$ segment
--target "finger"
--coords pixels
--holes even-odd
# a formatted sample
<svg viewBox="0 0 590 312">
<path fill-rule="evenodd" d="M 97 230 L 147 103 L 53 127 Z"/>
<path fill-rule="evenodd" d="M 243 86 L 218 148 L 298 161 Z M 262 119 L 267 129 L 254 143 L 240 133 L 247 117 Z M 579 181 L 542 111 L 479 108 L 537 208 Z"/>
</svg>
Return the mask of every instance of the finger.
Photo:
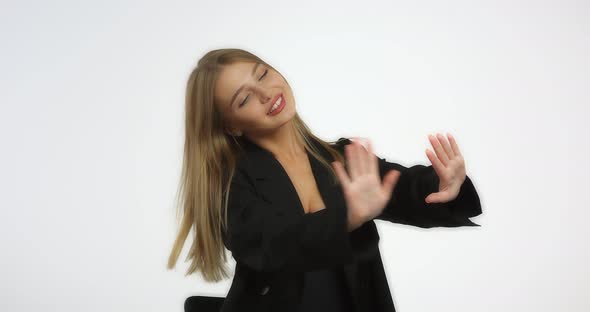
<svg viewBox="0 0 590 312">
<path fill-rule="evenodd" d="M 345 146 L 345 154 L 347 166 L 346 168 L 348 172 L 348 176 L 351 180 L 353 177 L 353 171 L 356 165 L 356 164 L 353 159 L 353 151 L 354 143 L 352 143 Z"/>
<path fill-rule="evenodd" d="M 360 174 L 359 163 L 360 162 L 358 150 L 358 143 L 355 141 L 353 141 L 353 143 L 346 146 L 350 146 L 348 157 L 349 155 L 350 171 L 350 176 L 351 180 L 355 180 Z"/>
<path fill-rule="evenodd" d="M 440 161 L 446 166 L 448 162 L 448 158 L 445 152 L 440 143 L 436 137 L 432 135 L 428 135 L 431 145 L 432 145 L 435 152 Z"/>
<path fill-rule="evenodd" d="M 344 188 L 346 189 L 350 183 L 350 180 L 342 163 L 338 161 L 335 161 L 331 163 L 339 180 Z"/>
<path fill-rule="evenodd" d="M 368 154 L 366 149 L 364 145 L 359 140 L 358 144 L 359 160 L 359 170 L 360 174 L 367 174 L 368 170 Z"/>
<path fill-rule="evenodd" d="M 378 169 L 378 160 L 376 155 L 374 154 L 372 144 L 369 139 L 367 143 L 368 153 L 368 173 L 372 174 L 377 175 L 379 174 Z"/>
<path fill-rule="evenodd" d="M 437 137 L 443 148 L 448 156 L 449 159 L 453 159 L 455 156 L 453 151 L 450 145 L 446 139 L 442 134 L 438 133 L 437 132 Z"/>
<path fill-rule="evenodd" d="M 462 155 L 455 139 L 450 133 L 447 133 L 447 136 L 451 146 L 456 157 L 457 156 L 462 156 Z"/>
<path fill-rule="evenodd" d="M 435 153 L 428 149 L 426 149 L 426 154 L 432 164 L 433 168 L 439 177 L 440 177 L 444 169 L 446 168 L 439 159 Z"/>
</svg>

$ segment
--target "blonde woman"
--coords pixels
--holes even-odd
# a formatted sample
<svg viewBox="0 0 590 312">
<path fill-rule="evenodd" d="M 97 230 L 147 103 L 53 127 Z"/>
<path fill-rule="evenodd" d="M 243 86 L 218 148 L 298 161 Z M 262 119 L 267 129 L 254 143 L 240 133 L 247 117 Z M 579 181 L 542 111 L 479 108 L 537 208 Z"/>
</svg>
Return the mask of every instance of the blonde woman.
<svg viewBox="0 0 590 312">
<path fill-rule="evenodd" d="M 272 66 L 253 54 L 242 49 L 221 49 L 208 52 L 200 60 L 188 79 L 186 98 L 185 141 L 183 167 L 180 191 L 180 228 L 169 258 L 168 268 L 173 269 L 190 232 L 192 239 L 188 258 L 191 262 L 187 275 L 199 271 L 207 282 L 230 277 L 225 266 L 227 248 L 237 262 L 231 286 L 219 309 L 224 312 L 239 311 L 395 311 L 378 246 L 379 236 L 373 219 L 378 219 L 425 228 L 437 227 L 480 226 L 468 219 L 481 214 L 480 201 L 474 186 L 465 171 L 465 164 L 457 144 L 452 136 L 428 136 L 435 152 L 426 151 L 432 166 L 416 165 L 408 168 L 376 156 L 369 141 L 345 138 L 332 142 L 323 141 L 312 133 L 297 113 L 293 91 L 284 77 Z"/>
</svg>

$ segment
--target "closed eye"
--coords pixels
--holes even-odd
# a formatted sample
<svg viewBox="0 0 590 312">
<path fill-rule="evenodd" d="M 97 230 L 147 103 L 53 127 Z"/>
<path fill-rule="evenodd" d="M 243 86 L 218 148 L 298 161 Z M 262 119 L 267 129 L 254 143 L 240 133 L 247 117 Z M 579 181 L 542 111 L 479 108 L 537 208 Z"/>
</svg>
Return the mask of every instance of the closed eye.
<svg viewBox="0 0 590 312">
<path fill-rule="evenodd" d="M 267 75 L 268 69 L 266 69 L 259 79 L 259 81 L 261 80 Z M 240 107 L 242 107 L 247 101 L 249 97 L 249 94 L 239 106 Z"/>
</svg>

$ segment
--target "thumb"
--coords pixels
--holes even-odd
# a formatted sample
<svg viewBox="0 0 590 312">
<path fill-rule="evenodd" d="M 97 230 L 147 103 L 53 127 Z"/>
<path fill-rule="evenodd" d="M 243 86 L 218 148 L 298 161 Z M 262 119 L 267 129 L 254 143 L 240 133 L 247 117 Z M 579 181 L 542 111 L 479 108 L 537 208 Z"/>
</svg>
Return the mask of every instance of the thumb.
<svg viewBox="0 0 590 312">
<path fill-rule="evenodd" d="M 342 186 L 342 187 L 346 188 L 350 182 L 348 175 L 341 162 L 337 161 L 335 161 L 331 163 L 334 170 Z"/>
<path fill-rule="evenodd" d="M 399 179 L 401 172 L 397 170 L 393 169 L 392 169 L 384 176 L 383 181 L 382 190 L 385 192 L 390 196 L 391 196 L 394 187 L 397 183 Z"/>
<path fill-rule="evenodd" d="M 439 192 L 435 192 L 430 194 L 425 198 L 425 202 L 428 203 L 434 203 L 445 202 L 444 198 L 448 197 L 447 193 L 443 191 Z"/>
</svg>

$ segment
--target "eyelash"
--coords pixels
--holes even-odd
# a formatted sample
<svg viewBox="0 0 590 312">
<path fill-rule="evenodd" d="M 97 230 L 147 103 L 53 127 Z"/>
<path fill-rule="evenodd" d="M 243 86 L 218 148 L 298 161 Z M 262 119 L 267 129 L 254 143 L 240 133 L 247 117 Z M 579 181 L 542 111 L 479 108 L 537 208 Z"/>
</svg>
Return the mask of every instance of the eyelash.
<svg viewBox="0 0 590 312">
<path fill-rule="evenodd" d="M 249 97 L 248 95 L 240 105 L 239 107 L 242 107 L 247 101 Z M 264 73 L 260 78 L 259 81 L 263 79 L 266 75 L 268 71 L 268 69 L 266 69 Z"/>
</svg>

